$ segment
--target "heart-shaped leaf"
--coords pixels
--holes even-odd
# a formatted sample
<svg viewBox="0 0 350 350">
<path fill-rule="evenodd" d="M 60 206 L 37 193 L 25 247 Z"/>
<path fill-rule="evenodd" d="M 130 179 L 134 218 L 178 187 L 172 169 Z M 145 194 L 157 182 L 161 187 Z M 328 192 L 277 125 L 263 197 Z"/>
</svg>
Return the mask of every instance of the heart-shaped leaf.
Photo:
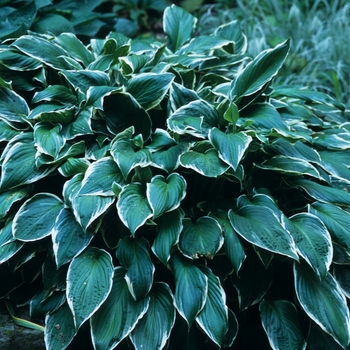
<svg viewBox="0 0 350 350">
<path fill-rule="evenodd" d="M 114 271 L 111 256 L 104 250 L 92 247 L 89 247 L 81 254 L 73 259 L 69 267 L 67 275 L 67 289 L 66 291 L 68 304 L 73 314 L 75 329 L 78 329 L 102 304 L 106 299 L 111 290 Z"/>
<path fill-rule="evenodd" d="M 132 140 L 122 139 L 116 141 L 112 146 L 111 153 L 115 161 L 118 165 L 125 179 L 131 170 L 138 166 L 144 167 L 150 164 L 150 152 L 146 149 L 139 149 L 138 151 Z"/>
<path fill-rule="evenodd" d="M 152 209 L 150 206 L 140 183 L 131 183 L 123 188 L 119 196 L 117 204 L 117 208 L 119 216 L 122 221 L 124 225 L 128 227 L 132 234 L 134 234 L 138 228 L 146 222 L 148 218 L 152 217 Z"/>
<path fill-rule="evenodd" d="M 252 138 L 243 132 L 239 132 L 235 134 L 226 134 L 218 129 L 216 128 L 212 128 L 209 134 L 209 140 L 218 151 L 219 157 L 225 162 L 230 165 L 235 170 L 237 169 L 238 165 L 243 157 L 245 152 L 249 146 L 252 140 Z"/>
<path fill-rule="evenodd" d="M 205 153 L 201 153 L 196 151 L 191 150 L 182 154 L 180 157 L 180 164 L 184 167 L 189 168 L 194 170 L 202 175 L 209 177 L 218 177 L 224 173 L 228 170 L 229 166 L 219 158 L 218 153 L 214 148 L 212 148 L 205 151 Z"/>
<path fill-rule="evenodd" d="M 153 218 L 156 218 L 160 216 L 164 213 L 175 209 L 180 206 L 181 201 L 183 200 L 186 194 L 186 182 L 184 178 L 180 175 L 176 173 L 173 173 L 168 176 L 166 180 L 162 175 L 158 175 L 152 178 L 151 182 L 147 186 L 147 197 L 151 207 L 153 211 Z"/>
<path fill-rule="evenodd" d="M 83 180 L 81 184 L 81 188 L 78 195 L 87 195 L 110 196 L 114 195 L 112 188 L 113 182 L 115 182 L 122 185 L 124 183 L 124 179 L 122 175 L 120 170 L 117 165 L 114 161 L 112 157 L 104 157 L 93 163 L 89 166 L 85 173 Z"/>
<path fill-rule="evenodd" d="M 46 122 L 40 122 L 34 125 L 34 143 L 37 148 L 39 152 L 44 153 L 54 158 L 56 158 L 63 147 L 65 143 L 64 139 L 60 134 L 62 126 L 58 124 L 54 125 L 50 123 Z"/>
<path fill-rule="evenodd" d="M 221 227 L 216 220 L 208 216 L 201 217 L 195 222 L 188 218 L 183 219 L 183 229 L 180 236 L 179 243 L 179 249 L 184 255 L 192 259 L 197 259 L 201 257 L 204 257 L 208 259 L 212 259 L 222 246 L 224 239 Z"/>
</svg>

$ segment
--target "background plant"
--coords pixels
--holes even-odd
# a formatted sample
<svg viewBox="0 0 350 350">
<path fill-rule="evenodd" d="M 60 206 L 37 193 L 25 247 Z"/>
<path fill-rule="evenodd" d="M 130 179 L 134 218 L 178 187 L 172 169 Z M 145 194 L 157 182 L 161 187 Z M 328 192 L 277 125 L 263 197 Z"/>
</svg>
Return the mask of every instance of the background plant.
<svg viewBox="0 0 350 350">
<path fill-rule="evenodd" d="M 29 303 L 32 320 L 45 317 L 45 341 L 48 349 L 76 348 L 83 338 L 88 339 L 95 349 L 127 348 L 168 349 L 255 348 L 296 349 L 325 347 L 329 349 L 346 348 L 349 342 L 350 317 L 348 307 L 350 246 L 348 229 L 350 221 L 349 168 L 349 112 L 343 104 L 320 92 L 271 85 L 289 53 L 289 41 L 284 41 L 251 59 L 246 55 L 247 41 L 236 20 L 220 26 L 211 35 L 193 36 L 197 20 L 179 7 L 171 6 L 164 12 L 164 30 L 168 38 L 164 43 L 149 39 L 130 39 L 119 33 L 111 33 L 104 39 L 93 39 L 87 47 L 72 34 L 47 35 L 33 33 L 3 42 L 0 53 L 1 176 L 0 183 L 0 272 L 7 284 L 1 284 L 0 295 L 15 304 Z"/>
<path fill-rule="evenodd" d="M 285 39 L 291 38 L 291 53 L 288 58 L 276 81 L 280 84 L 284 84 L 296 86 L 305 86 L 313 90 L 325 92 L 336 98 L 344 103 L 349 104 L 350 100 L 349 89 L 350 46 L 348 38 L 343 34 L 349 32 L 349 19 L 350 4 L 345 1 L 305 1 L 297 0 L 271 1 L 267 0 L 261 1 L 239 1 L 219 1 L 201 6 L 196 12 L 199 18 L 199 25 L 201 33 L 205 34 L 219 25 L 236 19 L 240 21 L 242 29 L 247 36 L 249 44 L 248 51 L 254 57 L 263 50 L 275 45 Z"/>
<path fill-rule="evenodd" d="M 161 14 L 169 3 L 167 0 L 135 0 L 131 1 L 117 0 L 88 0 L 83 2 L 63 0 L 20 0 L 18 1 L 2 1 L 0 9 L 0 39 L 14 38 L 26 34 L 28 29 L 29 30 L 44 34 L 48 32 L 57 35 L 66 32 L 73 33 L 85 42 L 87 42 L 92 38 L 103 38 L 111 31 L 117 31 L 125 34 L 131 37 L 145 33 L 156 32 L 161 18 Z"/>
</svg>

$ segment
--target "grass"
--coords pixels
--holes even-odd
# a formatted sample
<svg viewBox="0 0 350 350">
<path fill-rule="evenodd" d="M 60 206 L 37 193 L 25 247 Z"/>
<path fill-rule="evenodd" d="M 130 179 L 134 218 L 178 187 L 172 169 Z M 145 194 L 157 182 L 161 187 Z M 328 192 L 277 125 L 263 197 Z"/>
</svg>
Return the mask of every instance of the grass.
<svg viewBox="0 0 350 350">
<path fill-rule="evenodd" d="M 243 32 L 247 35 L 249 44 L 248 50 L 251 55 L 255 56 L 264 49 L 273 46 L 289 37 L 291 38 L 291 51 L 288 59 L 283 69 L 277 78 L 276 83 L 284 85 L 303 86 L 315 90 L 324 92 L 336 98 L 341 102 L 350 106 L 350 41 L 349 37 L 350 29 L 350 3 L 343 0 L 282 0 L 278 1 L 270 0 L 241 0 L 227 1 L 217 1 L 215 5 L 203 5 L 198 11 L 199 19 L 199 29 L 202 34 L 211 32 L 213 28 L 219 25 L 236 19 L 240 21 Z"/>
</svg>

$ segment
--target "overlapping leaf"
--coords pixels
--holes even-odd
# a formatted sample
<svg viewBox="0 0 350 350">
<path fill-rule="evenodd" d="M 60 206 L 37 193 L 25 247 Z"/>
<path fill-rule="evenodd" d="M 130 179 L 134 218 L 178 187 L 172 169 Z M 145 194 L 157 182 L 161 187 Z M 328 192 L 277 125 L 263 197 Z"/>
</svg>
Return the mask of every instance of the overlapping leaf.
<svg viewBox="0 0 350 350">
<path fill-rule="evenodd" d="M 275 350 L 280 349 L 305 349 L 306 344 L 297 317 L 296 307 L 290 302 L 283 300 L 270 301 L 265 299 L 260 303 L 259 307 L 261 315 L 261 318 L 264 329 L 268 336 L 271 348 Z"/>
<path fill-rule="evenodd" d="M 178 252 L 174 252 L 171 257 L 170 261 L 170 265 L 175 277 L 175 306 L 179 313 L 186 321 L 189 328 L 206 303 L 208 290 L 208 277 L 193 263 L 189 260 L 185 258 Z"/>
<path fill-rule="evenodd" d="M 129 291 L 126 280 L 124 278 L 126 270 L 121 267 L 115 268 L 111 292 L 105 301 L 91 318 L 90 322 L 92 339 L 95 349 L 100 350 L 110 350 L 115 348 L 134 328 L 138 321 L 145 313 L 149 306 L 149 296 L 135 302 Z"/>
<path fill-rule="evenodd" d="M 67 275 L 67 298 L 68 304 L 73 314 L 75 329 L 78 329 L 85 321 L 91 317 L 107 298 L 112 288 L 112 281 L 114 273 L 111 256 L 104 250 L 92 247 L 89 247 L 81 254 L 73 259 L 69 267 Z"/>
<path fill-rule="evenodd" d="M 294 274 L 296 295 L 302 307 L 311 319 L 315 321 L 325 332 L 329 334 L 344 348 L 348 346 L 350 335 L 350 317 L 345 298 L 337 283 L 329 272 L 321 282 L 318 277 L 308 265 L 304 264 L 300 266 L 296 262 L 294 265 Z"/>
<path fill-rule="evenodd" d="M 119 241 L 116 252 L 117 257 L 120 262 L 127 270 L 125 277 L 130 293 L 135 300 L 139 300 L 149 293 L 153 283 L 153 279 L 155 268 L 151 260 L 149 242 L 144 238 L 138 239 L 130 237 L 125 237 Z"/>
<path fill-rule="evenodd" d="M 149 306 L 146 313 L 138 323 L 130 335 L 131 340 L 136 349 L 163 349 L 169 337 L 174 324 L 176 315 L 174 306 L 173 305 L 173 295 L 168 285 L 161 282 L 154 283 L 154 285 L 150 294 L 150 299 Z"/>
<path fill-rule="evenodd" d="M 230 210 L 228 215 L 232 226 L 239 235 L 251 243 L 269 251 L 285 255 L 293 259 L 299 260 L 297 254 L 293 239 L 289 232 L 284 229 L 282 225 L 277 219 L 272 210 L 271 211 L 268 207 L 248 205 L 241 208 L 236 212 Z"/>
</svg>

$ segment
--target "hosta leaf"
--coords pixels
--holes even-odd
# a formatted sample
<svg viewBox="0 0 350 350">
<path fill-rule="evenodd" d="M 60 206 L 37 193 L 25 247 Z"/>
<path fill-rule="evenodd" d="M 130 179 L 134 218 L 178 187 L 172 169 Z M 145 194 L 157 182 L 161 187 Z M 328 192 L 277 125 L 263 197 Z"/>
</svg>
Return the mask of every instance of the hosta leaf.
<svg viewBox="0 0 350 350">
<path fill-rule="evenodd" d="M 74 198 L 73 203 L 72 209 L 76 219 L 82 227 L 84 231 L 99 217 L 112 205 L 115 199 L 114 196 L 104 196 L 90 195 L 88 196 L 80 195 Z"/>
<path fill-rule="evenodd" d="M 52 232 L 53 249 L 57 266 L 58 268 L 64 264 L 70 261 L 88 246 L 93 237 L 93 235 L 89 232 L 84 232 L 81 226 L 76 220 L 72 211 L 67 208 L 63 208 L 56 220 L 55 226 Z"/>
<path fill-rule="evenodd" d="M 112 158 L 113 157 L 104 157 L 93 163 L 89 166 L 85 173 L 84 178 L 82 182 L 80 192 L 79 190 L 79 195 L 87 195 L 110 196 L 114 195 L 112 188 L 113 182 L 117 182 L 119 184 L 124 184 L 124 179 L 119 168 Z"/>
<path fill-rule="evenodd" d="M 175 53 L 184 43 L 190 39 L 195 27 L 197 21 L 195 17 L 190 14 L 180 7 L 173 5 L 165 9 L 163 18 L 164 24 L 164 31 L 169 38 L 168 47 Z"/>
<path fill-rule="evenodd" d="M 168 285 L 162 282 L 156 282 L 154 285 L 150 293 L 150 301 L 148 309 L 146 313 L 138 323 L 130 335 L 130 338 L 136 350 L 141 349 L 163 349 L 169 337 L 175 321 L 175 309 L 173 305 L 173 295 Z"/>
<path fill-rule="evenodd" d="M 29 195 L 31 191 L 31 187 L 29 186 L 24 186 L 14 189 L 13 189 L 0 193 L 0 219 L 4 218 L 14 203 L 21 200 Z"/>
<path fill-rule="evenodd" d="M 175 76 L 170 73 L 157 74 L 153 73 L 141 73 L 130 79 L 127 84 L 127 92 L 131 94 L 146 111 L 157 106 L 161 102 L 168 91 Z"/>
<path fill-rule="evenodd" d="M 268 207 L 248 205 L 241 208 L 236 212 L 230 210 L 228 214 L 231 225 L 240 236 L 251 243 L 269 251 L 285 255 L 293 259 L 298 260 L 295 246 L 291 235 L 283 227 L 274 214 Z"/>
<path fill-rule="evenodd" d="M 349 343 L 350 331 L 350 317 L 345 298 L 338 285 L 329 272 L 321 282 L 318 277 L 308 265 L 304 264 L 301 266 L 295 262 L 294 267 L 294 274 L 296 295 L 302 307 L 309 317 L 319 325 L 325 332 L 329 334 L 345 349 Z"/>
<path fill-rule="evenodd" d="M 309 212 L 319 218 L 327 228 L 327 229 L 331 235 L 333 240 L 345 248 L 350 257 L 350 239 L 349 235 L 350 219 L 350 214 L 342 209 L 338 207 L 328 203 L 324 203 L 314 202 L 309 208 Z"/>
<path fill-rule="evenodd" d="M 262 300 L 259 306 L 262 324 L 267 335 L 268 336 L 271 348 L 275 350 L 282 349 L 293 349 L 298 350 L 305 349 L 306 345 L 298 320 L 296 308 L 291 302 L 283 300 L 270 301 L 268 300 Z"/>
<path fill-rule="evenodd" d="M 312 181 L 306 179 L 299 178 L 288 181 L 293 187 L 300 187 L 306 191 L 308 195 L 317 200 L 324 203 L 330 203 L 335 205 L 346 206 L 350 206 L 350 193 L 339 189 L 321 185 Z"/>
<path fill-rule="evenodd" d="M 30 114 L 28 115 L 28 119 L 39 121 L 43 121 L 55 123 L 61 123 L 63 124 L 70 123 L 73 119 L 75 113 L 76 107 L 75 105 L 69 105 L 63 106 L 59 104 L 51 103 L 41 104 L 31 110 Z"/>
<path fill-rule="evenodd" d="M 144 167 L 150 164 L 150 152 L 146 149 L 141 149 L 137 150 L 132 140 L 123 139 L 117 141 L 113 144 L 111 149 L 111 153 L 115 161 L 118 165 L 125 179 L 131 170 L 138 166 Z"/>
<path fill-rule="evenodd" d="M 208 290 L 208 278 L 191 260 L 184 258 L 180 252 L 174 252 L 171 257 L 170 261 L 170 265 L 175 277 L 175 306 L 179 313 L 186 320 L 189 330 L 193 322 L 199 313 L 203 308 L 206 302 Z"/>
<path fill-rule="evenodd" d="M 193 259 L 197 259 L 201 257 L 204 257 L 208 259 L 212 259 L 222 246 L 224 239 L 222 232 L 221 227 L 215 219 L 207 216 L 201 217 L 195 222 L 188 218 L 183 219 L 183 229 L 180 236 L 179 243 L 179 248 L 182 253 L 189 258 Z"/>
<path fill-rule="evenodd" d="M 60 135 L 61 127 L 59 124 L 54 125 L 50 123 L 46 122 L 38 122 L 34 127 L 34 143 L 39 152 L 44 153 L 55 158 L 56 158 L 63 147 L 65 143 L 64 138 Z"/>
<path fill-rule="evenodd" d="M 212 217 L 220 224 L 224 233 L 225 240 L 224 241 L 224 245 L 225 251 L 229 260 L 237 275 L 239 271 L 246 256 L 244 249 L 238 235 L 235 231 L 230 223 L 227 211 L 218 210 L 217 212 L 208 214 Z"/>
<path fill-rule="evenodd" d="M 71 157 L 66 160 L 66 161 L 62 166 L 58 168 L 59 173 L 65 177 L 70 177 L 80 173 L 85 173 L 90 164 L 90 163 L 87 159 L 83 158 L 75 158 Z"/>
<path fill-rule="evenodd" d="M 51 234 L 54 228 L 56 219 L 60 212 L 63 208 L 64 204 L 61 199 L 54 195 L 49 193 L 39 193 L 27 200 L 20 208 L 15 215 L 13 223 L 13 234 L 16 239 L 29 242 L 39 240 Z"/>
<path fill-rule="evenodd" d="M 256 164 L 254 165 L 262 169 L 269 170 L 291 175 L 308 175 L 316 178 L 321 179 L 321 176 L 319 172 L 313 165 L 308 162 L 304 160 L 290 157 L 281 156 L 277 156 L 267 160 L 260 164 Z"/>
<path fill-rule="evenodd" d="M 113 349 L 127 336 L 128 336 L 138 322 L 140 318 L 144 315 L 148 308 L 149 304 L 149 296 L 135 302 L 129 291 L 126 281 L 124 277 L 126 270 L 121 267 L 117 267 L 114 271 L 112 290 L 106 300 L 91 318 L 90 320 L 92 341 L 96 350 L 109 350 Z"/>
<path fill-rule="evenodd" d="M 232 100 L 235 101 L 239 100 L 242 96 L 250 96 L 263 88 L 263 86 L 274 78 L 283 64 L 289 52 L 289 39 L 273 48 L 265 50 L 253 59 L 236 77 L 232 84 L 230 95 Z"/>
<path fill-rule="evenodd" d="M 326 134 L 318 136 L 313 139 L 313 144 L 318 147 L 323 148 L 325 148 L 335 150 L 348 150 L 350 147 L 350 142 L 348 132 L 344 132 L 342 133 L 340 132 L 336 134 Z"/>
<path fill-rule="evenodd" d="M 64 135 L 65 139 L 69 140 L 73 139 L 78 136 L 93 134 L 93 132 L 91 126 L 91 119 L 93 114 L 93 110 L 90 106 L 90 108 L 85 108 L 81 110 L 72 122 L 68 124 L 64 124 L 62 130 L 61 134 Z"/>
<path fill-rule="evenodd" d="M 307 339 L 307 349 L 310 350 L 330 349 L 335 350 L 340 350 L 345 349 L 337 343 L 330 335 L 326 333 L 316 324 L 312 322 L 311 321 L 310 328 Z"/>
<path fill-rule="evenodd" d="M 73 339 L 76 334 L 76 331 L 74 325 L 74 321 L 72 313 L 67 303 L 65 303 L 57 310 L 53 313 L 46 316 L 45 321 L 45 335 L 44 333 L 45 344 L 48 350 L 63 350 L 67 348 Z"/>
<path fill-rule="evenodd" d="M 70 200 L 70 205 L 77 221 L 82 227 L 84 231 L 101 215 L 103 214 L 114 201 L 114 196 L 84 195 L 80 195 L 79 190 L 81 189 L 82 183 L 80 177 L 76 177 L 74 183 L 74 192 L 69 194 Z M 69 186 L 68 186 L 65 185 L 64 190 L 66 194 Z"/>
<path fill-rule="evenodd" d="M 44 63 L 50 67 L 59 70 L 70 69 L 75 68 L 70 65 L 60 56 L 66 56 L 66 51 L 59 46 L 43 38 L 32 35 L 24 35 L 16 40 L 12 45 L 22 52 Z"/>
<path fill-rule="evenodd" d="M 26 102 L 22 97 L 12 90 L 4 87 L 0 87 L 0 112 L 1 118 L 9 122 L 15 122 L 22 123 L 27 117 L 29 113 L 29 108 Z"/>
<path fill-rule="evenodd" d="M 75 91 L 78 87 L 85 95 L 88 90 L 91 86 L 108 86 L 110 82 L 109 76 L 105 73 L 101 71 L 97 70 L 89 70 L 87 69 L 83 70 L 79 70 L 73 69 L 75 70 L 61 70 L 60 72 L 67 80 L 72 86 Z"/>
<path fill-rule="evenodd" d="M 325 277 L 332 261 L 333 253 L 331 238 L 329 233 L 322 221 L 318 217 L 308 213 L 299 213 L 289 218 L 286 222 L 286 227 L 292 235 L 297 249 L 299 253 L 308 263 L 313 269 L 318 276 L 322 279 Z"/>
<path fill-rule="evenodd" d="M 146 222 L 148 218 L 152 217 L 152 209 L 149 204 L 142 189 L 142 185 L 139 183 L 131 183 L 123 188 L 121 192 L 117 203 L 117 207 L 118 213 L 124 225 L 128 227 L 132 234 L 134 234 L 138 228 Z"/>
<path fill-rule="evenodd" d="M 20 131 L 16 130 L 15 130 L 7 123 L 2 120 L 0 120 L 0 142 L 5 141 L 9 141 L 14 138 L 14 137 L 20 133 Z"/>
<path fill-rule="evenodd" d="M 184 178 L 180 175 L 176 173 L 172 173 L 166 179 L 161 175 L 157 175 L 152 178 L 151 182 L 147 184 L 147 197 L 150 205 L 153 211 L 153 218 L 157 218 L 166 212 L 171 211 L 179 207 L 181 202 L 184 198 L 186 194 L 186 182 Z"/>
<path fill-rule="evenodd" d="M 245 53 L 245 52 L 247 48 L 247 40 L 246 36 L 242 33 L 239 21 L 235 20 L 228 23 L 226 23 L 220 26 L 215 30 L 214 35 L 230 40 L 234 41 L 235 45 L 234 46 L 234 50 L 235 54 L 241 53 Z"/>
<path fill-rule="evenodd" d="M 61 104 L 67 104 L 71 105 L 73 104 L 77 104 L 77 98 L 73 91 L 67 87 L 62 85 L 51 85 L 46 88 L 46 89 L 39 91 L 36 92 L 33 97 L 31 102 L 33 103 L 37 103 L 43 101 L 50 102 L 55 101 L 53 102 L 58 102 Z"/>
<path fill-rule="evenodd" d="M 166 149 L 159 150 L 151 154 L 151 161 L 153 166 L 160 168 L 170 173 L 179 167 L 180 163 L 179 159 L 182 154 L 186 152 L 190 149 L 190 144 L 183 142 L 178 144 L 177 144 Z"/>
<path fill-rule="evenodd" d="M 252 138 L 243 132 L 239 132 L 234 134 L 227 134 L 223 132 L 216 128 L 212 128 L 209 134 L 209 140 L 218 151 L 219 157 L 225 162 L 230 165 L 235 170 L 237 169 L 238 165 L 243 157 L 245 152 L 248 148 Z"/>
<path fill-rule="evenodd" d="M 130 237 L 125 237 L 119 241 L 116 252 L 116 255 L 119 261 L 127 270 L 125 277 L 130 293 L 135 300 L 138 300 L 144 297 L 151 290 L 155 268 L 151 260 L 149 242 L 144 238 L 138 239 Z"/>
<path fill-rule="evenodd" d="M 169 129 L 176 133 L 181 134 L 189 134 L 201 138 L 207 138 L 210 128 L 217 126 L 219 118 L 216 109 L 214 108 L 208 103 L 203 100 L 196 100 L 189 103 L 181 107 L 171 114 L 167 120 L 167 122 Z"/>
<path fill-rule="evenodd" d="M 22 248 L 25 243 L 21 241 L 16 240 L 13 238 L 12 229 L 12 221 L 9 221 L 0 231 L 0 265 L 8 260 L 14 255 Z"/>
<path fill-rule="evenodd" d="M 265 145 L 265 149 L 268 153 L 281 155 L 287 157 L 295 158 L 305 160 L 305 161 L 320 164 L 321 160 L 319 153 L 314 149 L 304 143 L 300 141 L 293 143 L 290 142 L 281 138 L 280 138 L 271 144 Z"/>
<path fill-rule="evenodd" d="M 225 335 L 228 330 L 228 310 L 226 304 L 226 295 L 218 277 L 214 275 L 212 271 L 208 268 L 203 266 L 200 270 L 208 277 L 208 290 L 207 299 L 204 307 L 198 315 L 196 321 L 203 331 L 208 335 L 211 340 L 219 346 L 223 344 Z"/>
<path fill-rule="evenodd" d="M 321 160 L 321 164 L 323 168 L 333 176 L 344 180 L 350 183 L 350 170 L 347 165 L 350 164 L 349 160 L 347 158 L 347 154 L 350 151 L 320 151 Z"/>
<path fill-rule="evenodd" d="M 264 131 L 269 132 L 273 129 L 284 132 L 289 131 L 289 128 L 287 124 L 281 117 L 279 113 L 275 107 L 271 104 L 267 103 L 255 103 L 245 110 L 244 116 L 238 119 L 237 125 L 242 126 L 244 122 L 249 122 L 249 128 L 260 131 Z"/>
<path fill-rule="evenodd" d="M 152 246 L 152 250 L 155 255 L 166 265 L 167 265 L 169 258 L 170 260 L 171 250 L 174 245 L 178 243 L 180 234 L 183 228 L 182 222 L 184 217 L 183 211 L 179 209 L 164 214 L 156 220 L 157 226 L 157 234 Z"/>
<path fill-rule="evenodd" d="M 64 304 L 66 300 L 66 296 L 64 291 L 57 292 L 53 292 L 51 295 L 47 296 L 47 292 L 48 291 L 44 290 L 35 296 L 30 302 L 30 317 L 34 319 L 44 318 L 47 314 L 52 313 L 58 309 Z"/>
<path fill-rule="evenodd" d="M 182 154 L 180 157 L 180 163 L 183 167 L 192 169 L 204 176 L 209 177 L 217 177 L 222 174 L 228 170 L 229 166 L 219 158 L 218 153 L 213 147 L 203 153 L 191 150 Z"/>
<path fill-rule="evenodd" d="M 228 47 L 232 53 L 233 40 L 227 40 L 227 39 L 212 35 L 209 36 L 203 35 L 194 38 L 187 44 L 181 47 L 176 53 L 180 55 L 185 55 L 191 53 L 199 54 L 207 52 L 212 50 L 225 48 L 227 51 Z"/>
<path fill-rule="evenodd" d="M 54 170 L 53 168 L 42 167 L 38 170 L 35 164 L 36 160 L 36 150 L 31 137 L 22 138 L 20 134 L 19 137 L 15 137 L 12 142 L 8 144 L 3 153 L 2 172 L 0 186 L 2 190 L 8 189 L 25 184 L 29 184 L 35 182 L 44 177 Z M 16 142 L 17 138 L 19 142 Z"/>
<path fill-rule="evenodd" d="M 89 247 L 81 254 L 73 259 L 69 267 L 67 275 L 67 289 L 66 291 L 68 304 L 73 314 L 75 328 L 78 329 L 102 304 L 106 299 L 112 288 L 114 271 L 111 256 L 104 250 L 92 247 Z"/>
<path fill-rule="evenodd" d="M 87 48 L 75 35 L 70 32 L 65 32 L 55 37 L 54 42 L 57 42 L 60 46 L 64 47 L 67 51 L 69 51 L 70 56 L 74 57 L 77 60 L 81 62 L 86 66 L 87 66 L 94 60 L 94 56 Z"/>
<path fill-rule="evenodd" d="M 132 126 L 135 128 L 135 134 L 142 134 L 144 141 L 148 139 L 151 133 L 152 123 L 149 114 L 145 110 L 132 95 L 126 92 L 117 92 L 104 98 L 103 108 L 108 128 L 115 135 L 122 132 L 126 129 Z M 115 106 L 119 106 L 116 110 Z"/>
</svg>

